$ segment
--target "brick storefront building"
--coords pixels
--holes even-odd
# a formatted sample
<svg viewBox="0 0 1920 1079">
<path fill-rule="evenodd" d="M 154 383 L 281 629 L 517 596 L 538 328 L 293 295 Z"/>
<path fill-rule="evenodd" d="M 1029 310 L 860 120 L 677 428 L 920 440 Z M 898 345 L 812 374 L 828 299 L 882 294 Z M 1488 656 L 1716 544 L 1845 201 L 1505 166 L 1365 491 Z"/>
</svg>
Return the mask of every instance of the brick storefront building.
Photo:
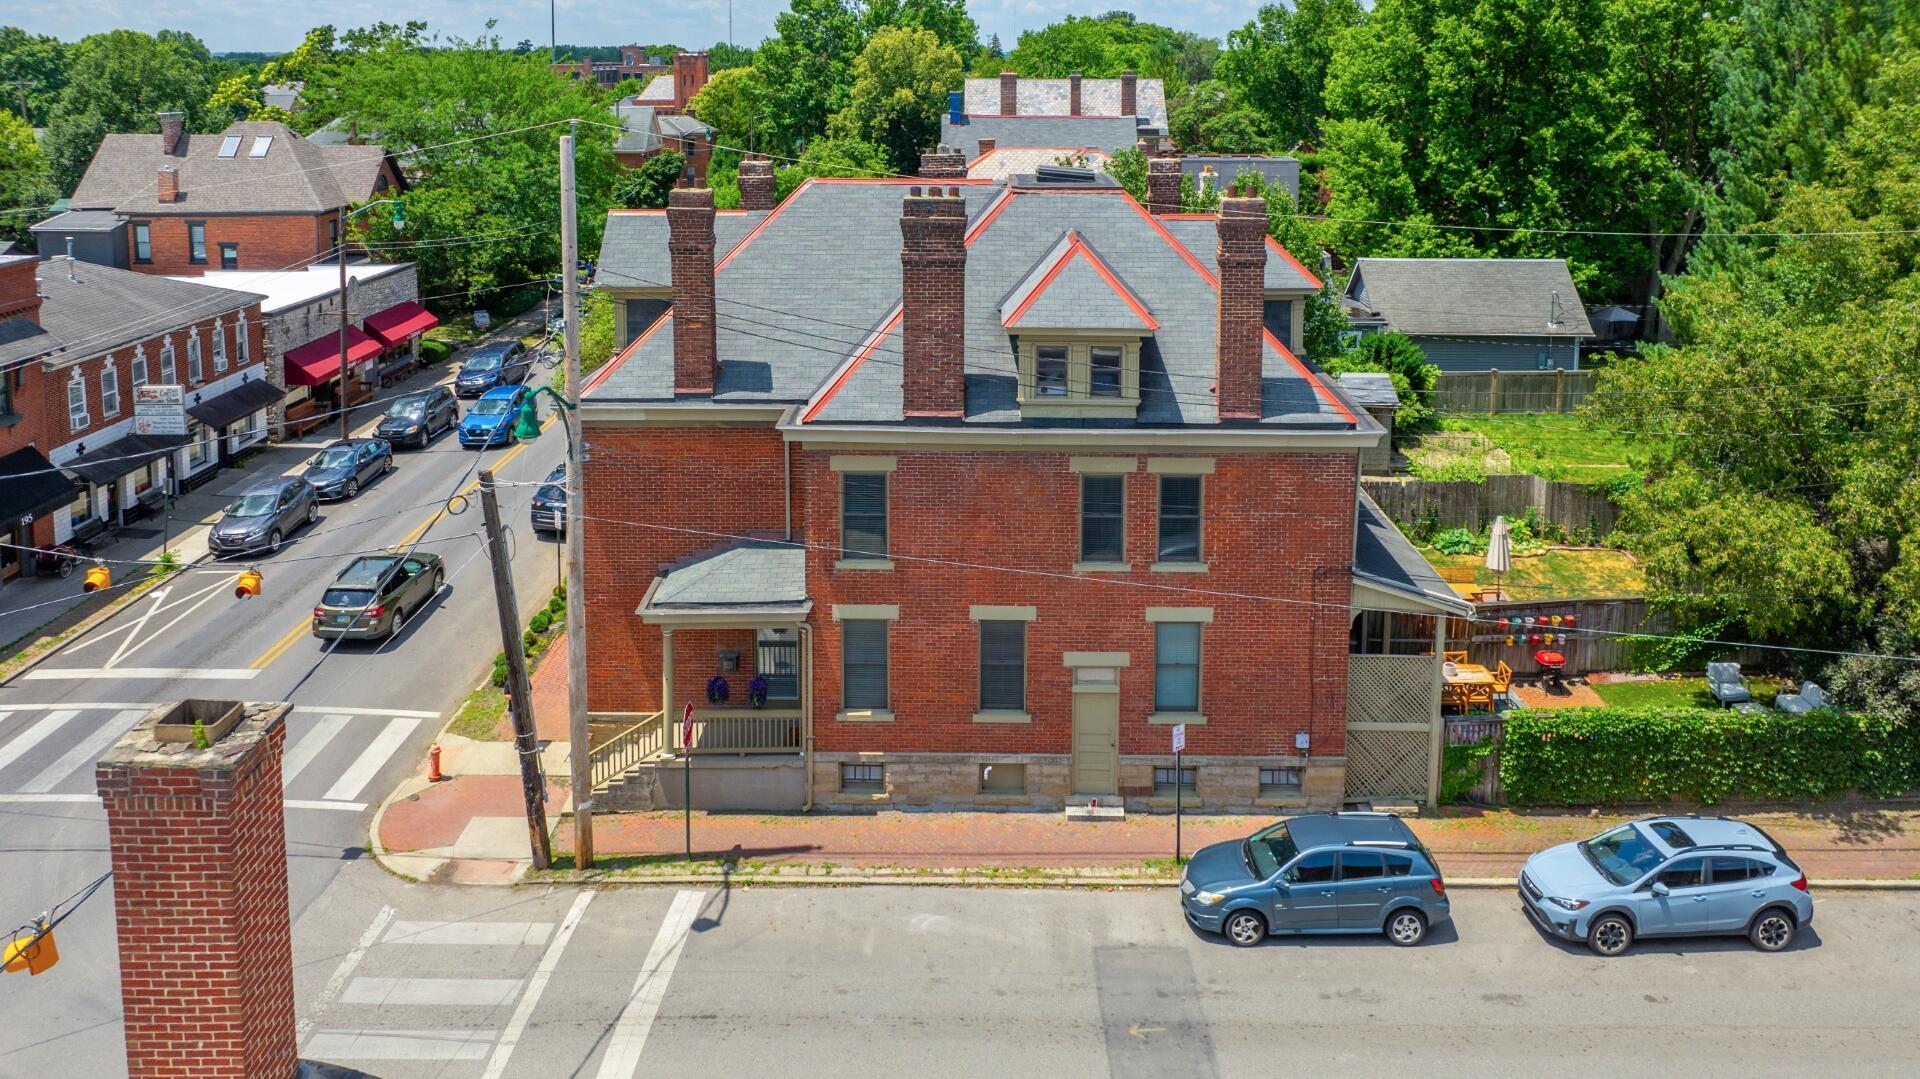
<svg viewBox="0 0 1920 1079">
<path fill-rule="evenodd" d="M 1081 797 L 1154 807 L 1181 785 L 1207 809 L 1301 806 L 1431 793 L 1444 614 L 1469 611 L 1357 489 L 1358 458 L 1384 431 L 1269 326 L 1276 262 L 1259 199 L 1228 197 L 1212 219 L 1153 216 L 1104 176 L 920 185 L 893 180 L 812 180 L 774 210 L 716 216 L 708 190 L 679 189 L 664 214 L 619 214 L 609 225 L 598 284 L 628 290 L 630 344 L 586 386 L 582 411 L 590 450 L 584 502 L 590 706 L 607 739 L 673 748 L 682 705 L 695 705 L 696 804 L 739 806 L 1054 806 Z M 641 764 L 596 794 L 610 802 L 678 799 Z M 1170 733 L 1186 726 L 1186 774 L 1171 769 Z"/>
</svg>

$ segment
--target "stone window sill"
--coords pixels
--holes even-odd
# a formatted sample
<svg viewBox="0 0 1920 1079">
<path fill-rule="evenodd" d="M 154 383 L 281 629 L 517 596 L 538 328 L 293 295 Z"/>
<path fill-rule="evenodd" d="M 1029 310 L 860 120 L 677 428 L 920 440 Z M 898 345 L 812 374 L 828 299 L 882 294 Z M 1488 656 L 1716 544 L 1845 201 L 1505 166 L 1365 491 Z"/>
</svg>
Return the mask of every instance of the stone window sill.
<svg viewBox="0 0 1920 1079">
<path fill-rule="evenodd" d="M 985 724 L 1024 724 L 1031 723 L 1032 719 L 1030 713 L 1023 711 L 999 710 L 985 710 L 974 713 L 972 717 L 973 722 Z"/>
<path fill-rule="evenodd" d="M 846 803 L 877 803 L 889 801 L 889 795 L 883 791 L 877 792 L 855 791 L 838 791 L 836 795 L 836 801 Z"/>
<path fill-rule="evenodd" d="M 1151 572 L 1160 573 L 1205 573 L 1209 571 L 1209 565 L 1205 562 L 1155 562 L 1150 567 Z"/>
<path fill-rule="evenodd" d="M 1127 562 L 1076 562 L 1072 567 L 1072 571 L 1076 573 L 1124 573 L 1131 572 L 1131 564 Z"/>
<path fill-rule="evenodd" d="M 841 711 L 836 714 L 836 721 L 851 723 L 891 723 L 896 718 L 891 710 L 883 709 L 858 709 L 854 710 Z"/>
<path fill-rule="evenodd" d="M 834 568 L 838 570 L 865 571 L 892 571 L 895 567 L 891 559 L 857 558 L 837 559 Z"/>
<path fill-rule="evenodd" d="M 995 806 L 1017 806 L 1029 804 L 1029 797 L 1024 793 L 1007 792 L 997 793 L 987 793 L 983 792 L 975 796 L 974 803 L 978 805 Z"/>
<path fill-rule="evenodd" d="M 1258 808 L 1300 808 L 1308 805 L 1309 801 L 1303 793 L 1269 796 L 1263 794 L 1255 799 L 1253 805 Z"/>
<path fill-rule="evenodd" d="M 1206 725 L 1207 720 L 1204 714 L 1196 713 L 1153 713 L 1148 716 L 1148 723 L 1155 725 L 1171 725 L 1184 724 L 1192 726 Z"/>
</svg>

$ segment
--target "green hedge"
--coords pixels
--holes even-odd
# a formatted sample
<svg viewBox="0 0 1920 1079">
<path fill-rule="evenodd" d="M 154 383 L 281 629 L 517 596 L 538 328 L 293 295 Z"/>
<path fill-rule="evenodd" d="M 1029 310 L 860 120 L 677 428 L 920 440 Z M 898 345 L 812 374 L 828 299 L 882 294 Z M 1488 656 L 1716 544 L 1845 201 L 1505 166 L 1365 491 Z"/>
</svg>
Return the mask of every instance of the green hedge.
<svg viewBox="0 0 1920 1079">
<path fill-rule="evenodd" d="M 1682 800 L 1705 805 L 1730 800 L 1785 801 L 1826 799 L 1853 792 L 1884 797 L 1920 788 L 1920 732 L 1895 720 L 1869 715 L 1845 715 L 1823 710 L 1804 715 L 1710 709 L 1593 707 L 1508 713 L 1502 746 L 1501 775 L 1506 797 L 1515 805 L 1563 804 L 1580 805 Z"/>
</svg>

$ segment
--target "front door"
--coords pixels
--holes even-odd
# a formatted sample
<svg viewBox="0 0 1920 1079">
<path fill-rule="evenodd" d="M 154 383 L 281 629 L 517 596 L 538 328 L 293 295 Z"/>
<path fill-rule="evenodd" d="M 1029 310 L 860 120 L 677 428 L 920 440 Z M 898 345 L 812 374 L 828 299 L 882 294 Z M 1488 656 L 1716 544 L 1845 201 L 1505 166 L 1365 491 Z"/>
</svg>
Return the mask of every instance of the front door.
<svg viewBox="0 0 1920 1079">
<path fill-rule="evenodd" d="M 1111 690 L 1076 687 L 1073 697 L 1072 784 L 1074 793 L 1086 795 L 1112 795 L 1117 793 L 1118 749 L 1118 693 Z"/>
</svg>

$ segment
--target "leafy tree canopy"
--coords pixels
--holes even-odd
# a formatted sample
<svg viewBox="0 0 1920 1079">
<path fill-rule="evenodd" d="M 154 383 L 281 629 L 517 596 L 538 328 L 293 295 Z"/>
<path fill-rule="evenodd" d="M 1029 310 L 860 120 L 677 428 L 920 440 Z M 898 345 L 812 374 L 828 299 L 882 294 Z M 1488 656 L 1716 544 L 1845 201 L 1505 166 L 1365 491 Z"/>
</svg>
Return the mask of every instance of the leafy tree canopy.
<svg viewBox="0 0 1920 1079">
<path fill-rule="evenodd" d="M 715 143 L 724 146 L 759 149 L 758 140 L 773 128 L 768 113 L 768 90 L 765 78 L 756 67 L 750 66 L 730 69 L 714 74 L 705 86 L 693 96 L 688 106 L 693 115 L 715 128 Z"/>
<path fill-rule="evenodd" d="M 1363 22 L 1364 12 L 1357 0 L 1295 0 L 1292 6 L 1271 3 L 1260 8 L 1253 21 L 1229 33 L 1214 74 L 1239 91 L 1248 106 L 1262 115 L 1274 138 L 1285 146 L 1318 138 L 1321 120 L 1325 114 L 1324 89 L 1338 34 Z"/>
<path fill-rule="evenodd" d="M 1076 71 L 1087 77 L 1114 77 L 1129 69 L 1144 77 L 1156 77 L 1182 84 L 1199 81 L 1211 75 L 1218 41 L 1156 24 L 1138 21 L 1131 13 L 1120 11 L 1093 17 L 1069 15 L 1064 20 L 1036 30 L 1023 32 L 1005 61 L 1007 68 L 1032 77 L 1064 77 Z"/>
<path fill-rule="evenodd" d="M 657 209 L 666 207 L 669 195 L 686 166 L 686 155 L 676 151 L 664 151 L 649 158 L 638 167 L 623 174 L 616 182 L 613 195 L 615 204 L 631 209 Z"/>
<path fill-rule="evenodd" d="M 925 29 L 890 28 L 877 32 L 855 61 L 855 78 L 848 107 L 830 119 L 829 134 L 837 138 L 856 138 L 885 148 L 891 171 L 911 174 L 916 168 L 921 151 L 939 141 L 940 119 L 950 90 L 964 77 L 959 53 Z"/>
<path fill-rule="evenodd" d="M 0 240 L 30 240 L 29 227 L 45 215 L 43 208 L 56 198 L 46 163 L 31 127 L 16 115 L 0 109 Z"/>
<path fill-rule="evenodd" d="M 152 36 L 133 30 L 117 30 L 84 38 L 66 50 L 67 83 L 52 109 L 43 146 L 57 187 L 70 192 L 83 175 L 103 137 L 110 132 L 157 132 L 157 111 L 184 112 L 190 130 L 208 130 L 205 106 L 211 88 L 208 69 L 212 58 L 203 44 L 188 34 L 168 30 Z"/>
<path fill-rule="evenodd" d="M 31 124 L 47 124 L 59 94 L 66 84 L 66 47 L 58 39 L 44 35 L 34 35 L 14 26 L 0 26 L 0 103 L 9 108 L 24 109 L 23 117 Z"/>
</svg>

